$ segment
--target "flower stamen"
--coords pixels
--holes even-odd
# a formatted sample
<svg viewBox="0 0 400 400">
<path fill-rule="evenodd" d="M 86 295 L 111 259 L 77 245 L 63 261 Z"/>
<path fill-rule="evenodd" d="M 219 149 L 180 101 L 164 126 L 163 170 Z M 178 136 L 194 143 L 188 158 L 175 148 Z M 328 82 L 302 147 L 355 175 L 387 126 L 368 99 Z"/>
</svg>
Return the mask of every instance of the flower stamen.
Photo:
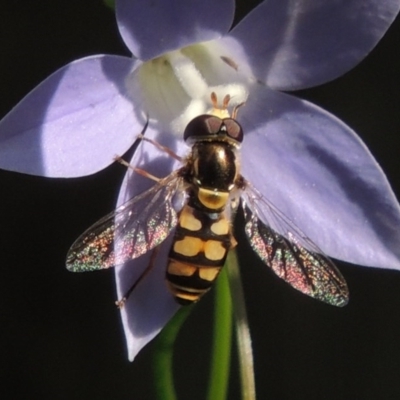
<svg viewBox="0 0 400 400">
<path fill-rule="evenodd" d="M 244 81 L 242 76 L 230 64 L 225 61 L 226 57 L 221 55 L 221 49 L 206 43 L 191 46 L 178 50 L 172 51 L 145 63 L 128 77 L 126 83 L 133 101 L 147 112 L 151 121 L 160 125 L 166 130 L 180 135 L 189 121 L 199 115 L 212 112 L 216 107 L 211 100 L 211 93 L 215 92 L 218 98 L 223 98 L 228 92 L 230 97 L 221 109 L 226 109 L 228 104 L 237 105 L 246 101 L 248 94 L 248 82 Z M 216 84 L 214 77 L 218 77 L 217 81 L 222 83 Z"/>
<path fill-rule="evenodd" d="M 175 75 L 181 86 L 188 96 L 194 99 L 203 97 L 207 91 L 208 86 L 204 78 L 196 67 L 193 61 L 188 57 L 184 55 L 179 51 L 174 51 L 169 53 L 168 53 L 166 57 L 170 64 Z"/>
</svg>

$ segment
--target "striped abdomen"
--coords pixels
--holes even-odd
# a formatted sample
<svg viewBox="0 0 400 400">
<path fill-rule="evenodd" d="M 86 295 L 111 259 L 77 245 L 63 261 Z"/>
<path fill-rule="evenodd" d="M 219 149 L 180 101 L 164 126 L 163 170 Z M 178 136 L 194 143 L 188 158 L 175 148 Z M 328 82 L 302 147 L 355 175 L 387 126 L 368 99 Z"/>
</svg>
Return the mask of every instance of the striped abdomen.
<svg viewBox="0 0 400 400">
<path fill-rule="evenodd" d="M 230 222 L 224 212 L 207 212 L 185 205 L 179 215 L 179 221 L 177 226 L 173 243 L 169 255 L 169 261 L 166 274 L 168 285 L 177 302 L 183 305 L 198 301 L 203 294 L 207 292 L 218 275 L 226 260 L 227 253 L 231 246 Z"/>
</svg>

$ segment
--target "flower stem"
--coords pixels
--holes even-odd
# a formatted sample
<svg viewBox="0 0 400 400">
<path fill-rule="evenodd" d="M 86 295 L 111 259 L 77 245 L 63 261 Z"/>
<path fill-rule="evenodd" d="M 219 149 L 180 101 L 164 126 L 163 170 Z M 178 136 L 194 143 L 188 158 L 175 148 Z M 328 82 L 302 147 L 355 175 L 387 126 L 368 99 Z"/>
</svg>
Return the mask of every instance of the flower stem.
<svg viewBox="0 0 400 400">
<path fill-rule="evenodd" d="M 209 400 L 222 400 L 227 398 L 227 394 L 231 356 L 232 322 L 232 303 L 227 272 L 225 267 L 219 276 L 214 288 L 215 292 L 214 325 L 213 343 L 211 364 L 209 382 L 208 393 L 206 398 Z"/>
<path fill-rule="evenodd" d="M 165 327 L 156 342 L 153 359 L 154 359 L 153 366 L 154 384 L 157 399 L 164 400 L 176 400 L 177 398 L 175 392 L 173 377 L 173 347 L 180 329 L 182 325 L 192 310 L 192 306 L 187 306 L 181 308 Z"/>
<path fill-rule="evenodd" d="M 115 10 L 115 0 L 103 0 L 103 3 L 108 7 L 113 10 Z"/>
<path fill-rule="evenodd" d="M 231 290 L 234 313 L 235 318 L 239 361 L 242 392 L 242 400 L 255 400 L 256 396 L 254 374 L 254 367 L 251 340 L 245 304 L 244 294 L 241 282 L 238 260 L 236 251 L 234 249 L 228 253 L 227 268 Z"/>
</svg>

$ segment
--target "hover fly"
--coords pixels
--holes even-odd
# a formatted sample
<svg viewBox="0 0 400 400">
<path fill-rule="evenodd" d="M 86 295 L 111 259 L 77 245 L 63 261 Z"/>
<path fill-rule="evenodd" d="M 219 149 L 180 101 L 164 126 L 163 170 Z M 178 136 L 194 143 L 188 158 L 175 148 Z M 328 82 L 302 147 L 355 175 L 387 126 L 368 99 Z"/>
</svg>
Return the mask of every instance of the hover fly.
<svg viewBox="0 0 400 400">
<path fill-rule="evenodd" d="M 216 95 L 212 94 L 214 109 L 210 114 L 197 116 L 187 126 L 183 135 L 185 141 L 192 149 L 186 158 L 175 157 L 182 161 L 182 166 L 163 179 L 153 178 L 158 181 L 152 188 L 133 198 L 96 223 L 78 238 L 69 251 L 66 262 L 68 270 L 76 272 L 98 270 L 117 266 L 151 251 L 157 253 L 157 248 L 170 234 L 174 236 L 166 265 L 166 283 L 177 302 L 183 305 L 196 302 L 208 291 L 222 269 L 228 253 L 236 244 L 232 230 L 232 221 L 238 208 L 242 209 L 245 221 L 244 230 L 252 248 L 267 266 L 294 288 L 312 297 L 336 306 L 344 306 L 348 300 L 348 290 L 345 280 L 333 264 L 293 223 L 265 198 L 240 173 L 239 150 L 244 137 L 242 128 L 236 119 L 238 105 L 233 110 L 231 117 L 227 110 L 230 95 L 225 96 L 222 107 L 218 108 Z M 148 267 L 117 304 L 122 307 L 127 298 L 152 266 L 152 260 Z M 184 195 L 184 200 L 178 208 L 174 200 L 177 195 Z M 160 144 L 144 139 L 165 150 Z M 140 173 L 147 175 L 142 170 L 134 169 Z"/>
</svg>

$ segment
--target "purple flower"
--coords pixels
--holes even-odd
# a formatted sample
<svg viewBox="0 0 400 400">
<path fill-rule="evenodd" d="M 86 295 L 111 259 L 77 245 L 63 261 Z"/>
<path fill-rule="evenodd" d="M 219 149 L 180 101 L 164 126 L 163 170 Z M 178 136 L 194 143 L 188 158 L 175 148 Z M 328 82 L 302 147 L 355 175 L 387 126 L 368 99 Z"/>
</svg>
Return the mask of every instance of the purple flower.
<svg viewBox="0 0 400 400">
<path fill-rule="evenodd" d="M 327 112 L 305 101 L 277 91 L 302 89 L 323 83 L 340 76 L 360 62 L 382 37 L 399 11 L 400 2 L 392 0 L 298 1 L 271 0 L 262 3 L 230 32 L 235 5 L 233 0 L 169 0 L 143 1 L 116 0 L 118 28 L 134 58 L 100 55 L 77 60 L 55 72 L 22 100 L 0 123 L 0 168 L 30 174 L 55 177 L 71 177 L 92 174 L 112 163 L 115 155 L 125 153 L 150 117 L 146 136 L 184 155 L 187 150 L 181 138 L 184 127 L 194 117 L 210 110 L 210 93 L 215 91 L 220 99 L 230 93 L 233 105 L 246 100 L 238 115 L 246 135 L 242 150 L 242 172 L 263 194 L 292 220 L 328 255 L 360 265 L 398 269 L 400 265 L 400 209 L 384 174 L 365 146 L 352 130 Z M 178 307 L 167 291 L 164 281 L 164 268 L 170 240 L 161 246 L 155 267 L 132 294 L 122 312 L 130 359 L 159 332 Z M 155 175 L 165 176 L 179 164 L 147 143 L 143 143 L 133 157 L 132 163 Z M 148 264 L 150 255 L 145 255 L 115 270 L 120 298 Z M 119 204 L 149 187 L 152 183 L 128 171 L 119 196 Z"/>
</svg>

